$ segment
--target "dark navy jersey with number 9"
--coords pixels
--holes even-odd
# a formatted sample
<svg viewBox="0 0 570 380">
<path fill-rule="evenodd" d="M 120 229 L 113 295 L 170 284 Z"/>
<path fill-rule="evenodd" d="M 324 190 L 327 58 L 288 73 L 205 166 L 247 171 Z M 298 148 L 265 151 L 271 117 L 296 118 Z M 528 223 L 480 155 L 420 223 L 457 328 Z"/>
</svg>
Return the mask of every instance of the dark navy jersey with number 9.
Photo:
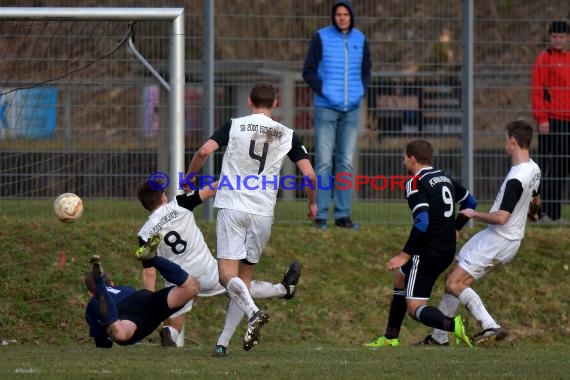
<svg viewBox="0 0 570 380">
<path fill-rule="evenodd" d="M 426 249 L 441 251 L 455 251 L 456 245 L 456 229 L 455 225 L 456 203 L 464 200 L 468 197 L 469 193 L 465 188 L 446 173 L 438 169 L 429 167 L 423 169 L 413 178 L 407 181 L 405 194 L 410 209 L 415 219 L 421 212 L 427 212 L 429 222 L 425 233 L 414 226 L 403 251 L 411 255 L 421 254 L 421 250 Z"/>
</svg>

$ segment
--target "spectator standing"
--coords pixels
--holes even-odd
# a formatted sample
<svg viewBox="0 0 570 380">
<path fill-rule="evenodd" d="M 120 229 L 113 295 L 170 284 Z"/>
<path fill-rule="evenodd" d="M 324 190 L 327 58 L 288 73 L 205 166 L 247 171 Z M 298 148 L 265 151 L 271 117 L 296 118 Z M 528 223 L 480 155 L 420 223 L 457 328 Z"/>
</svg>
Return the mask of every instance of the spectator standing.
<svg viewBox="0 0 570 380">
<path fill-rule="evenodd" d="M 565 181 L 569 174 L 570 136 L 570 52 L 566 50 L 569 39 L 570 27 L 566 21 L 553 21 L 549 27 L 550 43 L 548 47 L 539 54 L 532 68 L 532 111 L 538 125 L 538 137 L 541 166 L 543 170 L 542 199 L 542 220 L 548 222 L 562 222 L 561 215 L 561 205 L 565 192 Z"/>
<path fill-rule="evenodd" d="M 359 228 L 351 219 L 353 186 L 347 186 L 346 180 L 353 182 L 353 158 L 359 132 L 360 103 L 367 90 L 371 74 L 371 63 L 369 47 L 365 35 L 354 27 L 355 20 L 353 7 L 351 1 L 336 1 L 332 8 L 332 24 L 317 31 L 312 37 L 304 64 L 303 77 L 314 93 L 315 168 L 319 183 L 317 191 L 317 204 L 318 212 L 315 222 L 316 227 L 326 229 L 331 196 L 333 192 L 335 225 L 344 228 Z M 343 176 L 343 186 L 335 185 L 333 179 L 337 176 Z"/>
</svg>

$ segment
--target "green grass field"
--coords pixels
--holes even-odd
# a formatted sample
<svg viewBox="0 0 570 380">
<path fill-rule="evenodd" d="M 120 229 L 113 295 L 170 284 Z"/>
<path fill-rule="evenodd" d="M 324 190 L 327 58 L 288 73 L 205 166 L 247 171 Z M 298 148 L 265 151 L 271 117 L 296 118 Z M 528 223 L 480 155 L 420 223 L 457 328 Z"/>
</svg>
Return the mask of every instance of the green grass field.
<svg viewBox="0 0 570 380">
<path fill-rule="evenodd" d="M 222 359 L 209 357 L 209 347 L 188 347 L 173 349 L 145 345 L 107 350 L 99 350 L 87 346 L 69 347 L 1 347 L 0 375 L 2 379 L 40 378 L 45 379 L 175 379 L 179 378 L 216 379 L 375 379 L 382 378 L 415 379 L 494 379 L 503 378 L 526 379 L 567 379 L 570 366 L 567 359 L 570 352 L 567 345 L 550 345 L 514 346 L 508 343 L 500 347 L 488 349 L 446 348 L 407 348 L 367 350 L 354 346 L 332 346 L 313 343 L 286 345 L 268 343 L 249 352 L 236 350 L 231 357 Z"/>
<path fill-rule="evenodd" d="M 407 317 L 401 333 L 401 346 L 395 349 L 367 350 L 361 345 L 384 332 L 392 288 L 392 274 L 385 269 L 385 262 L 399 251 L 409 231 L 406 224 L 379 225 L 365 224 L 360 231 L 316 230 L 307 222 L 290 225 L 277 223 L 262 261 L 257 270 L 258 278 L 278 282 L 291 261 L 298 258 L 305 266 L 296 297 L 291 302 L 280 299 L 259 301 L 271 314 L 270 323 L 263 329 L 263 341 L 249 353 L 240 348 L 245 323 L 240 326 L 231 344 L 229 359 L 214 359 L 209 356 L 223 323 L 227 300 L 225 296 L 198 299 L 186 322 L 186 346 L 177 350 L 159 347 L 156 333 L 137 346 L 98 350 L 92 347 L 84 320 L 84 310 L 88 297 L 82 285 L 82 276 L 93 253 L 102 254 L 107 271 L 117 283 L 141 284 L 141 268 L 132 255 L 137 244 L 136 232 L 147 216 L 137 202 L 87 201 L 85 215 L 77 223 L 65 224 L 55 221 L 49 201 L 1 201 L 0 205 L 2 256 L 0 265 L 0 337 L 10 342 L 0 348 L 0 378 L 20 378 L 27 375 L 42 378 L 171 378 L 184 377 L 205 378 L 394 378 L 442 377 L 447 378 L 567 378 L 570 370 L 570 280 L 570 227 L 531 225 L 518 255 L 514 261 L 473 286 L 481 295 L 489 310 L 511 333 L 506 341 L 489 348 L 468 349 L 461 346 L 445 348 L 418 348 L 411 345 L 429 333 L 428 329 Z M 199 222 L 214 254 L 214 224 Z M 478 225 L 461 233 L 461 243 L 484 226 Z M 440 282 L 434 290 L 433 302 L 436 306 L 443 288 Z M 471 330 L 477 330 L 477 323 L 466 314 Z"/>
</svg>

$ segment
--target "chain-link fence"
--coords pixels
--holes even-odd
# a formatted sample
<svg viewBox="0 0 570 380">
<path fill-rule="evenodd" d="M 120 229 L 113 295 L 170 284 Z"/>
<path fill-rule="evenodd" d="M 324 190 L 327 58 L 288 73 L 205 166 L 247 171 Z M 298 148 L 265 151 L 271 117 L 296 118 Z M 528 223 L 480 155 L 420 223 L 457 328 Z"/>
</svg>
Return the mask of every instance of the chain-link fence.
<svg viewBox="0 0 570 380">
<path fill-rule="evenodd" d="M 406 141 L 416 137 L 429 138 L 436 150 L 436 164 L 460 180 L 464 178 L 466 98 L 465 61 L 467 51 L 465 26 L 470 18 L 473 23 L 473 156 L 472 191 L 482 203 L 491 203 L 510 164 L 504 150 L 504 123 L 521 117 L 533 123 L 531 100 L 531 70 L 536 57 L 549 44 L 548 26 L 553 20 L 568 19 L 569 5 L 559 1 L 504 0 L 473 3 L 473 13 L 466 12 L 468 1 L 446 0 L 416 0 L 354 0 L 355 25 L 367 35 L 372 57 L 372 81 L 362 105 L 361 126 L 355 163 L 355 174 L 371 177 L 403 174 L 401 151 Z M 214 1 L 214 61 L 213 106 L 204 99 L 206 22 L 204 1 L 165 1 L 159 6 L 185 7 L 186 59 L 186 105 L 185 126 L 186 166 L 194 151 L 208 136 L 205 112 L 212 106 L 214 127 L 220 126 L 232 116 L 247 114 L 247 92 L 253 82 L 262 79 L 276 83 L 280 93 L 280 105 L 275 114 L 277 119 L 294 128 L 302 138 L 309 151 L 313 152 L 313 95 L 302 78 L 301 73 L 310 38 L 315 31 L 331 23 L 331 1 L 240 1 L 218 0 Z M 47 167 L 45 177 L 60 175 L 54 167 L 60 165 L 54 155 L 77 155 L 81 158 L 108 155 L 111 161 L 102 163 L 104 175 L 128 176 L 138 180 L 156 170 L 168 152 L 160 149 L 164 128 L 165 93 L 151 75 L 123 49 L 105 58 L 109 63 L 103 77 L 49 82 L 61 95 L 67 89 L 76 95 L 71 98 L 59 97 L 57 101 L 57 121 L 49 138 L 3 138 L 0 142 L 4 167 L 23 166 L 22 162 L 53 160 L 55 166 Z M 397 186 L 380 191 L 364 184 L 354 195 L 353 219 L 362 222 L 409 222 L 409 216 L 404 207 L 402 193 Z M 134 40 L 141 52 L 158 71 L 164 74 L 169 51 L 161 27 L 146 24 L 134 26 Z M 303 221 L 304 202 L 297 201 L 301 195 L 281 192 L 277 221 Z M 85 188 L 85 196 L 133 198 L 136 180 L 97 187 L 109 192 L 103 195 Z M 23 178 L 13 189 L 3 186 L 1 196 L 7 198 L 27 196 L 52 197 L 54 192 L 38 194 L 25 187 Z M 91 6 L 77 1 L 4 2 L 2 6 Z M 19 62 L 18 49 L 4 38 L 3 66 L 11 59 L 11 68 Z M 99 1 L 96 6 L 157 6 L 150 1 Z M 550 157 L 537 149 L 537 141 L 533 141 L 532 152 L 541 166 Z M 2 88 L 16 87 L 5 69 Z M 100 109 L 91 117 L 76 120 L 77 116 L 92 108 Z M 62 59 L 54 50 L 44 56 L 45 61 Z M 120 162 L 145 162 L 125 171 Z M 87 30 L 77 26 L 66 32 L 80 36 Z M 564 187 L 557 199 L 566 204 L 567 192 Z M 5 178 L 6 169 L 1 169 L 2 183 L 13 181 Z M 216 156 L 214 171 L 218 170 L 221 156 Z M 72 177 L 78 174 L 68 170 L 65 175 Z M 120 67 L 130 67 L 126 74 Z M 67 62 L 70 68 L 77 62 Z"/>
</svg>

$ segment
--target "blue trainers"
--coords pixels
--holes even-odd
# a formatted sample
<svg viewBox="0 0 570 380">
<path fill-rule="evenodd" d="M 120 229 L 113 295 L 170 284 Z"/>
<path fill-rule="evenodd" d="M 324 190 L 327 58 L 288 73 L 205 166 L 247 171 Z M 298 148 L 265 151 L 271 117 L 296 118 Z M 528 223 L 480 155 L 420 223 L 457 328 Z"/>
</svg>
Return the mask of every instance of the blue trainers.
<svg viewBox="0 0 570 380">
<path fill-rule="evenodd" d="M 228 348 L 222 345 L 216 345 L 212 353 L 212 357 L 227 357 L 228 355 Z"/>
</svg>

